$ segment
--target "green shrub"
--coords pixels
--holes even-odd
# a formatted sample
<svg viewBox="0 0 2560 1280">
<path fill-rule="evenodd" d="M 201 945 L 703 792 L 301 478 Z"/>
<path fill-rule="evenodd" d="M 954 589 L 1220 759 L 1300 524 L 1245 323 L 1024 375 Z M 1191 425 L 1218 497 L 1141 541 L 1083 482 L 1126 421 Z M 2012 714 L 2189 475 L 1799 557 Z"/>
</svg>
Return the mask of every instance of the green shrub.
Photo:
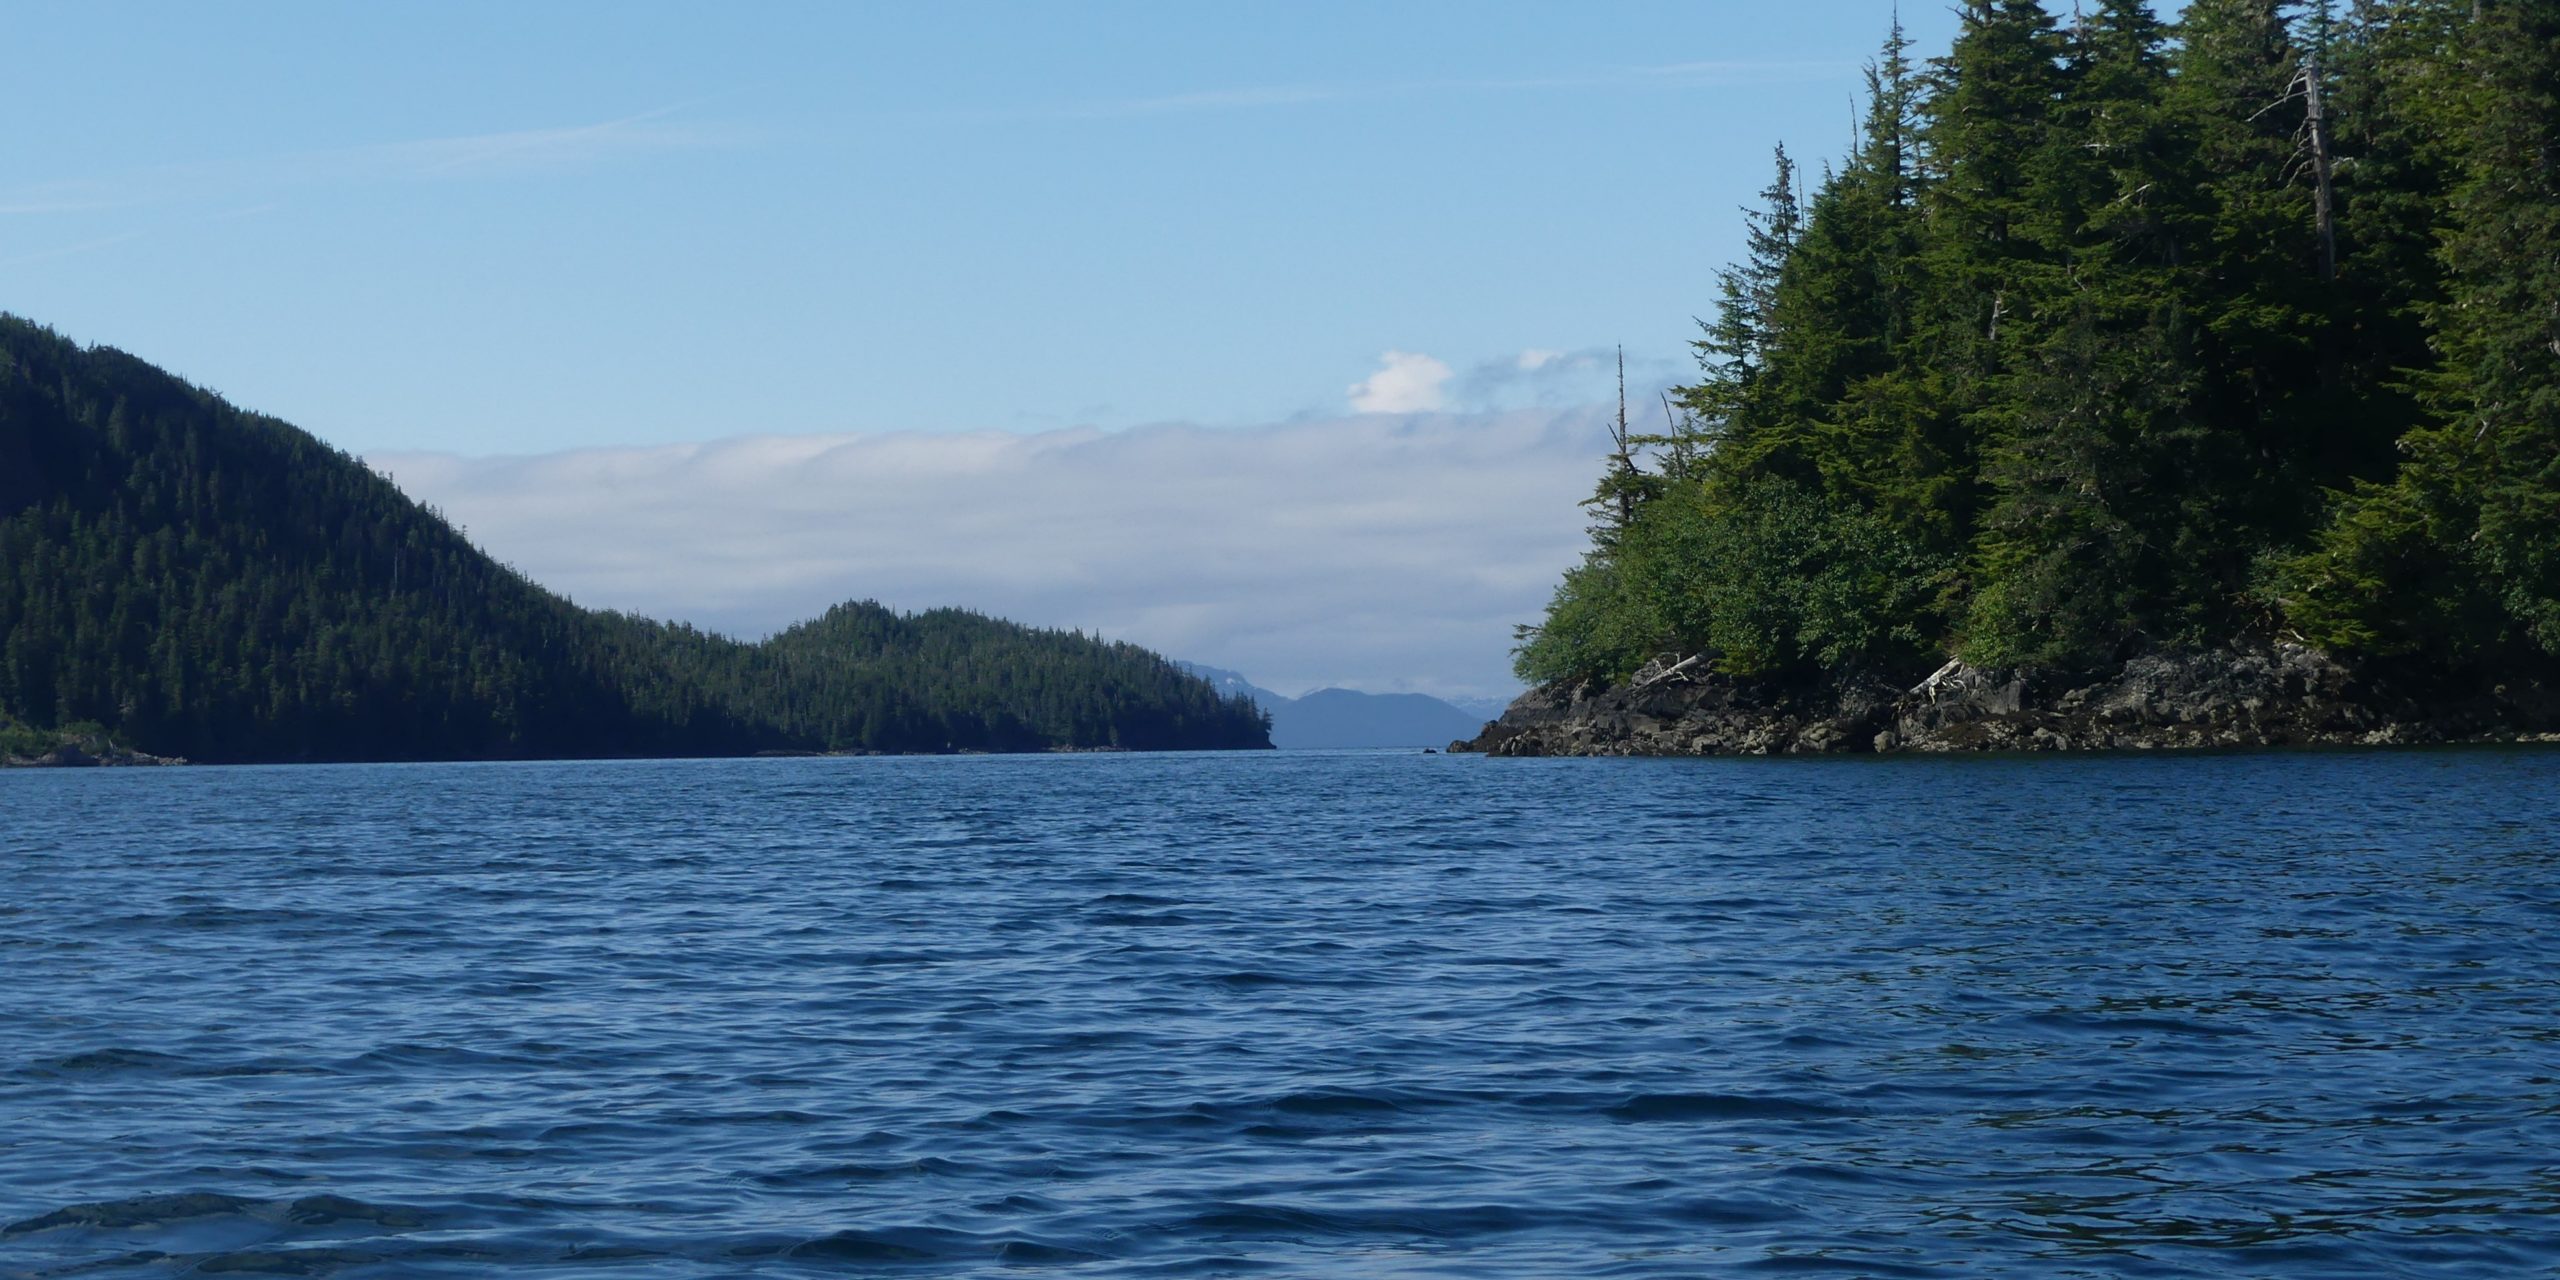
<svg viewBox="0 0 2560 1280">
<path fill-rule="evenodd" d="M 1664 652 L 1710 653 L 1718 670 L 1736 676 L 1791 678 L 1858 664 L 1905 668 L 1932 657 L 1940 624 L 1933 608 L 1952 568 L 1918 551 L 1875 514 L 1830 501 L 1789 480 L 1767 477 L 1721 486 L 1677 485 L 1645 505 L 1617 539 L 1614 559 L 1596 556 L 1566 576 L 1541 626 L 1527 631 L 1516 661 L 1521 678 L 1535 682 L 1586 677 L 1622 679 L 1648 659 Z"/>
</svg>

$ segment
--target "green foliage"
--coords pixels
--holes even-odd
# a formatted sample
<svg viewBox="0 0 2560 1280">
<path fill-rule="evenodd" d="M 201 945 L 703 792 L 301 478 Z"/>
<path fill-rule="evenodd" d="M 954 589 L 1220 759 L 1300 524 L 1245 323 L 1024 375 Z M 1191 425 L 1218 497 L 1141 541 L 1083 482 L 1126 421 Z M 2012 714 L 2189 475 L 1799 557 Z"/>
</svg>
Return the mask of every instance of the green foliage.
<svg viewBox="0 0 2560 1280">
<path fill-rule="evenodd" d="M 1741 481 L 1730 494 L 1685 485 L 1644 506 L 1612 557 L 1596 557 L 1567 576 L 1543 625 L 1528 634 L 1518 654 L 1518 674 L 1534 682 L 1588 675 L 1619 679 L 1654 654 L 1707 652 L 1724 673 L 1753 676 L 1800 676 L 1857 662 L 1902 666 L 1926 648 L 1928 636 L 1917 624 L 1948 571 L 1873 514 L 1834 503 L 1795 481 L 1770 475 Z"/>
<path fill-rule="evenodd" d="M 2291 626 L 2313 642 L 2334 649 L 2390 657 L 2430 653 L 2473 656 L 2483 626 L 2494 626 L 2495 604 L 2479 593 L 2476 575 L 2445 523 L 2440 503 L 2427 501 L 2412 485 L 2364 483 L 2344 499 L 2333 522 L 2321 531 L 2309 551 L 2271 560 L 2263 590 L 2283 610 Z"/>
<path fill-rule="evenodd" d="M 38 728 L 20 723 L 5 714 L 0 714 L 0 761 L 36 759 L 68 745 L 94 756 L 103 755 L 123 745 L 105 727 L 91 721 L 77 721 L 50 728 Z"/>
<path fill-rule="evenodd" d="M 79 347 L 23 321 L 0 317 L 0 713 L 37 728 L 94 720 L 141 750 L 207 761 L 732 754 L 764 750 L 991 751 L 1071 747 L 1265 746 L 1261 713 L 1141 650 L 946 610 L 903 618 L 875 605 L 846 606 L 756 646 L 676 625 L 580 609 L 487 557 L 357 461 L 280 422 L 240 411 L 121 352 Z"/>
<path fill-rule="evenodd" d="M 1746 255 L 1742 264 L 1719 273 L 1717 314 L 1692 345 L 1704 376 L 1679 394 L 1696 439 L 1686 436 L 1670 441 L 1671 475 L 1686 476 L 1707 447 L 1721 452 L 1724 467 L 1789 469 L 1805 466 L 1801 424 L 1782 401 L 1783 388 L 1770 376 L 1771 360 L 1786 341 L 1780 307 L 1784 270 L 1795 253 L 1804 222 L 1797 195 L 1798 170 L 1783 148 L 1777 149 L 1771 184 L 1761 192 L 1761 208 L 1745 211 Z"/>
<path fill-rule="evenodd" d="M 2560 14 L 2548 6 L 2510 1 L 2482 5 L 2477 21 L 2451 24 L 2446 67 L 2408 68 L 2410 111 L 2429 120 L 2450 180 L 2450 205 L 2437 232 L 2441 290 L 2417 304 L 2437 359 L 2413 381 L 2428 422 L 2403 440 L 2407 461 L 2388 485 L 2361 485 L 2314 549 L 2281 572 L 2297 626 L 2320 642 L 2400 653 L 2426 648 L 2457 658 L 2485 659 L 2514 651 L 2560 657 Z M 2422 30 L 2441 39 L 2448 15 L 2414 4 Z"/>
<path fill-rule="evenodd" d="M 2444 486 L 2476 499 L 2476 520 L 2469 537 L 2488 588 L 2499 598 L 2518 639 L 2548 654 L 2560 654 L 2560 11 L 2546 3 L 2499 0 L 2488 5 L 2462 50 L 2472 78 L 2455 101 L 2457 174 L 2450 222 L 2439 254 L 2448 276 L 2446 298 L 2427 310 L 2441 362 L 2428 379 L 2422 400 L 2439 418 L 2435 436 L 2416 455 L 2416 464 L 2450 473 Z"/>
<path fill-rule="evenodd" d="M 2526 0 L 2357 0 L 2343 16 L 2278 0 L 2192 0 L 2172 26 L 2141 0 L 2098 0 L 2063 30 L 2036 0 L 1965 0 L 1954 46 L 1914 77 L 1897 29 L 1871 73 L 1865 131 L 1845 161 L 1799 203 L 1785 158 L 1699 349 L 1701 379 L 1682 393 L 1697 432 L 1672 439 L 1639 513 L 1593 549 L 1520 653 L 1525 677 L 1620 677 L 1658 652 L 1704 650 L 1733 673 L 1802 681 L 1846 665 L 1918 671 L 1951 650 L 1986 666 L 2100 665 L 2151 644 L 2194 645 L 2277 625 L 2334 648 L 2453 667 L 2560 657 L 2560 9 Z"/>
<path fill-rule="evenodd" d="M 1919 622 L 1949 571 L 1872 513 L 1829 500 L 1811 488 L 1779 476 L 1740 481 L 1729 493 L 1697 486 L 1649 506 L 1631 537 L 1623 570 L 1641 615 L 1654 619 L 1663 648 L 1713 653 L 1719 670 L 1744 676 L 1798 676 L 1854 664 L 1907 665 L 1929 640 Z"/>
<path fill-rule="evenodd" d="M 52 750 L 58 740 L 58 734 L 32 728 L 0 715 L 0 760 L 33 758 Z"/>
<path fill-rule="evenodd" d="M 1595 554 L 1563 575 L 1541 625 L 1520 627 L 1514 654 L 1515 673 L 1532 684 L 1590 677 L 1622 680 L 1656 650 L 1664 639 L 1656 621 L 1625 594 L 1625 579 L 1613 557 Z"/>
<path fill-rule="evenodd" d="M 2177 315 L 2105 318 L 2093 303 L 2083 306 L 2013 389 L 2026 428 L 2003 440 L 1986 467 L 1997 498 L 1985 517 L 1978 542 L 1977 583 L 1961 646 L 1966 659 L 1985 666 L 2067 666 L 2103 658 L 2138 636 L 2191 643 L 2208 638 L 2220 585 L 2215 563 L 2214 510 L 2194 484 L 2212 440 L 2188 418 L 2193 380 Z"/>
</svg>

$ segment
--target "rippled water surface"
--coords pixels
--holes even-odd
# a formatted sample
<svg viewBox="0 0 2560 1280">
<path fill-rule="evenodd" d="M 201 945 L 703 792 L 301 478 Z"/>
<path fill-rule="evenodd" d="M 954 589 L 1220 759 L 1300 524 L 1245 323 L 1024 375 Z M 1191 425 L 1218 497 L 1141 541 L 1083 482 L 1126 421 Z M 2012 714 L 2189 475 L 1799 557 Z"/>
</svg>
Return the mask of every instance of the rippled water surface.
<svg viewBox="0 0 2560 1280">
<path fill-rule="evenodd" d="M 1350 1276 L 2522 1276 L 2560 1271 L 2560 751 L 1862 762 L 1518 761 L 1374 754 L 803 760 L 6 773 L 0 790 L 0 1275 L 271 1273 L 350 1276 L 979 1274 Z"/>
</svg>

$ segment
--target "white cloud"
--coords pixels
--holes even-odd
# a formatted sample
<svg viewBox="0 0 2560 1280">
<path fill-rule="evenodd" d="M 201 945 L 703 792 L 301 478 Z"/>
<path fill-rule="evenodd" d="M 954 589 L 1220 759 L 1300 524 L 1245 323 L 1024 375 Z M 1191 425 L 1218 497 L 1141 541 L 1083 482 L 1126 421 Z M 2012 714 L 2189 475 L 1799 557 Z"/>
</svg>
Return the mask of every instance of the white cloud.
<svg viewBox="0 0 2560 1280">
<path fill-rule="evenodd" d="M 1454 374 L 1448 364 L 1428 355 L 1391 350 L 1382 353 L 1380 369 L 1347 389 L 1353 411 L 1361 413 L 1409 413 L 1437 411 L 1444 404 L 1443 386 Z"/>
<path fill-rule="evenodd" d="M 1412 96 L 1690 87 L 1701 88 L 1832 80 L 1855 75 L 1855 62 L 1792 60 L 1754 61 L 1727 60 L 1636 66 L 1601 67 L 1528 76 L 1242 86 L 1075 104 L 1060 104 L 1011 114 L 1058 118 L 1101 119 L 1173 113 L 1295 107 Z"/>
<path fill-rule="evenodd" d="M 1077 627 L 1241 672 L 1286 694 L 1326 685 L 1461 695 L 1508 694 L 1512 625 L 1537 618 L 1558 576 L 1584 548 L 1582 499 L 1598 467 L 1601 413 L 1585 405 L 1572 410 L 1402 416 L 1380 413 L 1252 428 L 1158 426 L 1122 431 L 749 437 L 693 445 L 595 449 L 525 458 L 386 453 L 367 459 L 415 497 L 439 507 L 495 555 L 584 604 L 687 620 L 740 635 L 762 635 L 844 599 L 873 598 L 905 610 L 956 604 L 1042 626 Z"/>
<path fill-rule="evenodd" d="M 1617 386 L 1617 352 L 1611 347 L 1599 346 L 1576 349 L 1529 348 L 1512 355 L 1482 360 L 1458 371 L 1443 390 L 1446 406 L 1464 411 L 1494 411 L 1519 408 L 1559 409 L 1598 404 L 1613 412 Z M 1683 362 L 1638 353 L 1628 357 L 1625 372 L 1630 412 L 1650 417 L 1660 411 L 1656 403 L 1661 394 L 1694 374 Z"/>
</svg>

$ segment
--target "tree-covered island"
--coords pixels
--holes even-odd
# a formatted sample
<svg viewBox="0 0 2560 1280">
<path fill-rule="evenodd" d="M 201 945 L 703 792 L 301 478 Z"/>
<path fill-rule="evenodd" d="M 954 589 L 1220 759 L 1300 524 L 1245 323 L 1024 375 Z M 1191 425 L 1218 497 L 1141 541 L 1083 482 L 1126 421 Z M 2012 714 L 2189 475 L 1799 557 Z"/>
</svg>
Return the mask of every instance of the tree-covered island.
<svg viewBox="0 0 2560 1280">
<path fill-rule="evenodd" d="M 2139 0 L 2099 0 L 2064 22 L 2034 0 L 1967 0 L 1952 49 L 1918 65 L 1897 28 L 1870 69 L 1865 120 L 1850 154 L 1810 177 L 1784 152 L 1696 347 L 1701 375 L 1666 403 L 1660 434 L 1619 436 L 1597 495 L 1593 545 L 1517 648 L 1517 671 L 1537 688 L 1473 745 L 1514 754 L 2198 745 L 2510 738 L 2560 722 L 2560 7 L 2543 0 L 2193 0 L 2172 25 Z"/>
<path fill-rule="evenodd" d="M 81 347 L 27 321 L 0 315 L 0 759 L 134 760 L 146 752 L 210 762 L 702 755 L 832 751 L 907 752 L 1268 747 L 1266 716 L 1135 645 L 1011 624 L 957 609 L 903 616 L 874 604 L 846 604 L 758 643 L 573 604 L 487 556 L 360 462 L 288 424 L 236 408 L 121 351 Z"/>
</svg>

